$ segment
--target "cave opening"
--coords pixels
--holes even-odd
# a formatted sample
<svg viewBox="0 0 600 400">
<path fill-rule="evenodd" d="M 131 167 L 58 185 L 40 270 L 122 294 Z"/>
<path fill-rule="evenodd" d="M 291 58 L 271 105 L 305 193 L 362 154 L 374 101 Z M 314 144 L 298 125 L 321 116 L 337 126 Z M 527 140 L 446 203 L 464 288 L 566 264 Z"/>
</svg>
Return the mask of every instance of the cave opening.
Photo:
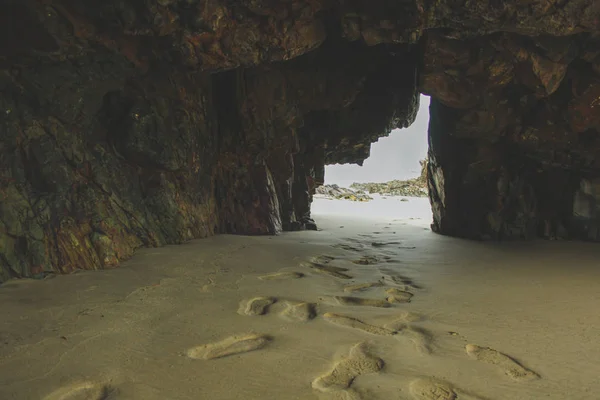
<svg viewBox="0 0 600 400">
<path fill-rule="evenodd" d="M 349 187 L 354 183 L 384 183 L 396 180 L 403 181 L 419 177 L 422 172 L 422 162 L 426 160 L 428 147 L 427 140 L 427 132 L 429 121 L 429 96 L 421 95 L 419 108 L 416 119 L 409 127 L 402 129 L 393 129 L 388 136 L 381 137 L 378 141 L 371 144 L 369 156 L 364 162 L 348 164 L 333 164 L 325 166 L 325 185 L 335 184 L 341 187 Z"/>
<path fill-rule="evenodd" d="M 600 341 L 593 340 L 599 327 L 600 187 L 600 1 L 312 0 L 0 0 L 0 399 L 267 399 L 502 398 L 586 399 L 600 391 Z M 332 183 L 348 191 L 339 200 L 324 197 Z"/>
<path fill-rule="evenodd" d="M 421 94 L 419 100 L 419 109 L 413 123 L 404 128 L 396 128 L 370 145 L 366 160 L 352 163 L 338 163 L 325 165 L 324 185 L 318 188 L 312 207 L 315 215 L 344 212 L 352 213 L 355 209 L 347 203 L 354 202 L 362 204 L 355 210 L 361 210 L 367 215 L 373 212 L 384 212 L 388 215 L 396 214 L 400 217 L 425 218 L 431 223 L 431 208 L 428 200 L 427 177 L 427 165 L 429 110 L 430 100 L 429 96 Z M 332 199 L 346 201 L 345 208 L 343 203 L 337 202 L 331 203 L 322 201 Z M 369 207 L 368 202 L 373 203 Z"/>
</svg>

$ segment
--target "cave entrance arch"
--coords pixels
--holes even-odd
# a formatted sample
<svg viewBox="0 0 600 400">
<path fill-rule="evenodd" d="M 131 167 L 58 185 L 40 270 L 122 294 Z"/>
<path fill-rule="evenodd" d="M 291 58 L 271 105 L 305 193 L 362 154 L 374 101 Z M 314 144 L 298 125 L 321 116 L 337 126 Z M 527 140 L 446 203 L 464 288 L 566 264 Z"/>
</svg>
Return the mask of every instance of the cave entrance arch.
<svg viewBox="0 0 600 400">
<path fill-rule="evenodd" d="M 419 108 L 414 122 L 405 129 L 393 129 L 388 136 L 383 136 L 369 146 L 368 158 L 363 161 L 346 164 L 331 164 L 325 166 L 324 185 L 317 189 L 317 195 L 312 207 L 317 218 L 321 215 L 344 213 L 351 215 L 392 215 L 396 218 L 415 218 L 428 224 L 432 220 L 430 204 L 427 198 L 426 162 L 428 149 L 429 96 L 421 95 L 419 101 Z M 328 201 L 332 199 L 344 200 L 344 204 Z"/>
<path fill-rule="evenodd" d="M 389 136 L 381 137 L 378 141 L 371 144 L 369 156 L 364 162 L 349 164 L 334 164 L 325 166 L 325 184 L 335 184 L 341 187 L 349 187 L 354 183 L 383 183 L 395 180 L 407 180 L 419 177 L 421 173 L 421 161 L 426 160 L 428 147 L 427 138 L 427 133 L 429 121 L 429 96 L 421 95 L 419 109 L 415 121 L 408 127 L 404 129 L 395 129 L 390 132 Z"/>
</svg>

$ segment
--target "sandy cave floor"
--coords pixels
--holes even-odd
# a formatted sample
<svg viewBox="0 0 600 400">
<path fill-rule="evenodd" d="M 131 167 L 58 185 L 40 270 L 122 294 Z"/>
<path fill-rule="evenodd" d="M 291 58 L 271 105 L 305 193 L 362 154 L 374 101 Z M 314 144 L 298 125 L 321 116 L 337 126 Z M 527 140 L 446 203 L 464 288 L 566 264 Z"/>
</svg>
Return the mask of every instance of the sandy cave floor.
<svg viewBox="0 0 600 400">
<path fill-rule="evenodd" d="M 518 243 L 477 243 L 435 235 L 428 228 L 431 216 L 426 199 L 377 198 L 369 203 L 316 199 L 313 213 L 322 231 L 289 233 L 274 237 L 219 236 L 178 246 L 142 250 L 116 270 L 76 273 L 42 281 L 16 280 L 0 286 L 0 399 L 86 400 L 115 399 L 231 400 L 235 399 L 420 400 L 451 400 L 600 399 L 600 246 L 587 243 L 540 242 Z"/>
</svg>

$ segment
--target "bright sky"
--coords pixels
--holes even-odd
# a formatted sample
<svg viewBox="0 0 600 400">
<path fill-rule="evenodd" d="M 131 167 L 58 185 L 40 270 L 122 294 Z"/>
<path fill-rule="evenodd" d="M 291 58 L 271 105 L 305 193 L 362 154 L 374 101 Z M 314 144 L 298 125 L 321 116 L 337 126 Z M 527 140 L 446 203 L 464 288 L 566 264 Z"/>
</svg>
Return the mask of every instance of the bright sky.
<svg viewBox="0 0 600 400">
<path fill-rule="evenodd" d="M 354 182 L 385 182 L 396 179 L 406 179 L 415 177 L 420 174 L 420 160 L 425 159 L 427 151 L 427 131 L 429 120 L 429 97 L 422 95 L 420 99 L 420 108 L 415 121 L 408 129 L 397 129 L 391 132 L 390 136 L 381 138 L 371 145 L 370 157 L 364 163 L 362 167 L 353 164 L 325 166 L 325 184 L 337 184 L 346 188 Z"/>
</svg>

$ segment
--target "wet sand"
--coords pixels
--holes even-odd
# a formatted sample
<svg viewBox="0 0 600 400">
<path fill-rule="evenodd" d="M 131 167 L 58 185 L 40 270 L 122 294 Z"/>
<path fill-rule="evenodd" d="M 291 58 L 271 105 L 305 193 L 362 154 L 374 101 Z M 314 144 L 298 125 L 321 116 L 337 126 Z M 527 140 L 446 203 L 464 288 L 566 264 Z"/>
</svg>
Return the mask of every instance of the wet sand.
<svg viewBox="0 0 600 400">
<path fill-rule="evenodd" d="M 289 233 L 274 237 L 219 236 L 182 245 L 142 250 L 116 270 L 85 272 L 39 281 L 12 281 L 0 286 L 0 399 L 89 400 L 112 399 L 188 399 L 225 400 L 240 399 L 415 400 L 484 399 L 600 399 L 600 246 L 586 243 L 533 242 L 525 243 L 476 243 L 435 235 L 429 230 L 430 214 L 426 198 L 407 201 L 379 198 L 369 204 L 317 199 L 313 211 L 322 231 Z"/>
</svg>

